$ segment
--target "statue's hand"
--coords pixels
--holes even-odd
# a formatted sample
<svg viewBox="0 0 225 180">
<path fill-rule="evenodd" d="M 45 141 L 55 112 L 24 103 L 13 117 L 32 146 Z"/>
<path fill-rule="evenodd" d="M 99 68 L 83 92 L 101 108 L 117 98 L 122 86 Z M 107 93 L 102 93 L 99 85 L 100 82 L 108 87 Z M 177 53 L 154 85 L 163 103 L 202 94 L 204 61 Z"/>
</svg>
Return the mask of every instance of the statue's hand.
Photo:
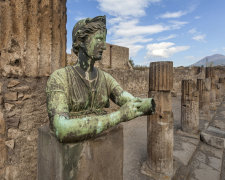
<svg viewBox="0 0 225 180">
<path fill-rule="evenodd" d="M 119 111 L 120 111 L 121 117 L 121 121 L 128 121 L 144 114 L 142 110 L 140 112 L 140 109 L 142 102 L 140 99 L 134 99 L 136 100 L 129 101 L 121 107 Z"/>
<path fill-rule="evenodd" d="M 139 111 L 143 112 L 144 115 L 150 115 L 155 112 L 155 107 L 156 105 L 154 99 L 150 98 L 142 98 L 144 99 L 139 99 L 141 100 L 141 104 L 139 110 Z"/>
</svg>

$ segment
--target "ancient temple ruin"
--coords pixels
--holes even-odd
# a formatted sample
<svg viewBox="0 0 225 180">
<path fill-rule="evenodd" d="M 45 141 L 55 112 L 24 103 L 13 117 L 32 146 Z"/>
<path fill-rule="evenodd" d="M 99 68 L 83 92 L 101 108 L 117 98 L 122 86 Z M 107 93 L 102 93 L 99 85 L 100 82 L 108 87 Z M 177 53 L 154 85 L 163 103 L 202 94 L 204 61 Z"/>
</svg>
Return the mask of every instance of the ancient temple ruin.
<svg viewBox="0 0 225 180">
<path fill-rule="evenodd" d="M 38 153 L 37 149 L 38 129 L 42 126 L 48 124 L 48 117 L 46 109 L 46 98 L 45 89 L 48 76 L 55 70 L 67 65 L 66 56 L 66 0 L 31 0 L 27 1 L 23 0 L 5 0 L 0 2 L 0 113 L 0 179 L 13 179 L 22 180 L 27 178 L 32 179 L 36 179 L 38 166 L 37 161 Z M 188 177 L 193 177 L 201 179 L 202 175 L 207 178 L 216 179 L 225 178 L 224 170 L 225 166 L 224 156 L 225 122 L 224 115 L 225 67 L 175 67 L 170 69 L 169 73 L 173 72 L 173 87 L 169 86 L 165 86 L 166 89 L 151 89 L 151 91 L 156 91 L 157 95 L 162 94 L 166 102 L 159 105 L 158 109 L 164 110 L 166 103 L 169 108 L 169 112 L 173 111 L 173 134 L 169 133 L 174 139 L 170 138 L 170 146 L 173 142 L 173 155 L 169 152 L 164 154 L 168 161 L 169 169 L 162 169 L 161 172 L 166 171 L 171 173 L 171 158 L 173 161 L 173 170 L 172 174 L 174 178 L 181 179 Z M 123 124 L 123 150 L 123 165 L 123 179 L 146 179 L 149 177 L 141 173 L 141 167 L 143 163 L 152 159 L 156 161 L 150 152 L 155 153 L 160 158 L 160 154 L 151 146 L 147 151 L 147 142 L 152 145 L 151 139 L 154 136 L 147 137 L 147 133 L 151 132 L 151 124 L 147 124 L 147 117 L 142 117 L 131 122 Z M 158 74 L 150 69 L 142 70 L 131 70 L 126 63 L 128 59 L 124 60 L 120 64 L 108 54 L 108 59 L 102 62 L 103 68 L 115 78 L 121 85 L 126 90 L 137 96 L 143 97 L 147 97 L 149 92 L 149 71 L 153 77 Z M 182 80 L 194 81 L 199 92 L 199 124 L 197 134 L 195 128 L 195 134 L 184 131 L 186 125 L 182 127 L 181 121 L 182 115 L 181 111 L 182 105 L 187 106 L 186 99 L 181 104 L 182 88 Z M 119 46 L 109 44 L 107 52 L 112 51 Z M 128 57 L 129 52 L 127 48 L 122 48 L 124 53 L 123 57 Z M 150 166 L 156 169 L 160 166 L 151 162 Z M 112 104 L 111 111 L 119 108 Z M 189 116 L 185 116 L 183 121 L 189 121 Z M 197 113 L 197 105 L 195 105 L 195 113 Z M 120 65 L 124 68 L 115 69 Z M 172 122 L 167 119 L 170 126 Z M 186 114 L 190 111 L 186 109 Z M 167 79 L 169 83 L 172 80 Z M 159 134 L 158 138 L 162 138 Z M 164 146 L 161 142 L 160 146 Z"/>
</svg>

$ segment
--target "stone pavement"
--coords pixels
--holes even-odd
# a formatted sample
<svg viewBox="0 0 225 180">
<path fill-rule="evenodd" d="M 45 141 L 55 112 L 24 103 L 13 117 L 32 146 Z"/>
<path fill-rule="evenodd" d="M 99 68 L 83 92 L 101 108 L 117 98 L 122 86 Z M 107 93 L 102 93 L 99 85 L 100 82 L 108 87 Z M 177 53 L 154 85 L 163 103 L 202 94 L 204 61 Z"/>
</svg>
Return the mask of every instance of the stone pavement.
<svg viewBox="0 0 225 180">
<path fill-rule="evenodd" d="M 219 143 L 213 139 L 207 138 L 210 140 L 202 142 L 199 136 L 187 134 L 180 131 L 180 97 L 173 98 L 174 124 L 174 175 L 173 180 L 225 180 L 225 159 L 224 146 L 220 146 L 220 148 L 211 145 L 215 144 L 221 144 L 221 142 Z M 147 158 L 147 149 L 146 151 L 147 143 L 147 117 L 141 117 L 129 122 L 124 123 L 124 168 L 123 172 L 124 176 L 124 180 L 152 180 L 152 179 L 140 173 L 140 169 L 142 164 Z M 201 128 L 200 126 L 202 140 L 204 140 L 202 134 L 204 133 L 211 137 L 212 133 L 216 138 L 219 134 L 219 137 L 222 136 L 225 131 L 225 98 L 222 103 L 218 107 L 216 111 L 212 111 L 208 114 L 200 113 L 200 120 Z M 214 132 L 216 128 L 216 133 Z"/>
<path fill-rule="evenodd" d="M 183 133 L 183 134 L 178 131 L 175 134 L 174 159 L 174 170 L 175 174 L 173 178 L 175 180 L 216 180 L 225 179 L 225 172 L 224 150 L 225 128 L 225 98 L 222 103 L 218 106 L 216 111 L 209 114 L 200 114 L 200 123 L 202 126 L 200 127 L 201 133 L 201 142 L 198 137 L 191 137 L 187 134 Z M 211 118 L 205 118 L 209 116 Z"/>
</svg>

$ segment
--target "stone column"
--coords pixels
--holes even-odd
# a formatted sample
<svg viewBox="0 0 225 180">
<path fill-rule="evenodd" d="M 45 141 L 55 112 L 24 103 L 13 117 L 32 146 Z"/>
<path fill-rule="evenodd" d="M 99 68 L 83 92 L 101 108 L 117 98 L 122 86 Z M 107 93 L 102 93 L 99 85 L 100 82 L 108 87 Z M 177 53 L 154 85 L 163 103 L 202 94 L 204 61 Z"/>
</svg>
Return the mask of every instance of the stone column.
<svg viewBox="0 0 225 180">
<path fill-rule="evenodd" d="M 215 110 L 216 106 L 216 98 L 217 90 L 216 79 L 215 72 L 213 67 L 206 67 L 205 74 L 205 78 L 210 80 L 211 84 L 210 85 L 210 108 L 213 110 Z"/>
<path fill-rule="evenodd" d="M 218 82 L 219 90 L 219 94 L 218 92 L 219 96 L 221 102 L 222 101 L 225 94 L 224 95 L 225 85 L 225 78 L 219 78 Z"/>
<path fill-rule="evenodd" d="M 225 85 L 225 78 L 223 77 L 224 78 L 219 78 L 219 82 L 221 86 L 220 85 L 221 88 L 220 90 L 221 94 L 222 99 L 223 98 L 225 94 L 224 95 Z"/>
<path fill-rule="evenodd" d="M 38 77 L 48 76 L 55 70 L 65 66 L 66 58 L 66 0 L 5 0 L 0 2 L 0 66 L 0 70 L 3 76 L 19 76 Z"/>
<path fill-rule="evenodd" d="M 3 111 L 3 105 L 2 88 L 3 85 L 0 78 L 0 179 L 4 179 L 5 167 L 5 163 L 7 160 L 7 149 L 5 144 L 6 142 L 5 143 L 6 135 L 6 129 L 4 116 Z"/>
<path fill-rule="evenodd" d="M 149 97 L 155 98 L 156 106 L 156 111 L 154 115 L 148 116 L 147 131 L 147 154 L 148 152 L 147 162 L 143 164 L 142 169 L 142 173 L 152 177 L 155 179 L 171 179 L 173 172 L 173 118 L 171 98 L 171 91 L 173 87 L 173 62 L 153 62 L 150 64 L 149 79 Z"/>
<path fill-rule="evenodd" d="M 203 79 L 197 79 L 197 89 L 199 93 L 199 109 L 202 109 L 203 106 L 205 102 L 204 103 L 203 95 L 205 91 L 205 83 Z"/>
<path fill-rule="evenodd" d="M 199 94 L 197 90 L 195 82 L 192 80 L 182 80 L 182 88 L 181 109 L 181 123 L 182 129 L 184 132 L 193 133 L 197 133 L 199 128 Z"/>
</svg>

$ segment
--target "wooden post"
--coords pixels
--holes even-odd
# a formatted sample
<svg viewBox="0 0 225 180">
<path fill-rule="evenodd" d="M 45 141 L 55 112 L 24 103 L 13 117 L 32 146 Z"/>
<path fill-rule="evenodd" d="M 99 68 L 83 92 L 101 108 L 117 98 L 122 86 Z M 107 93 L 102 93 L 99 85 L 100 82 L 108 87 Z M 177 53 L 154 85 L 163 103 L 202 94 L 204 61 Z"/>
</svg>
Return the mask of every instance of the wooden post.
<svg viewBox="0 0 225 180">
<path fill-rule="evenodd" d="M 173 62 L 153 62 L 150 64 L 149 79 L 149 96 L 155 99 L 156 105 L 156 109 L 155 114 L 148 117 L 147 130 L 147 154 L 148 152 L 147 162 L 144 163 L 142 167 L 142 173 L 152 177 L 155 179 L 171 179 L 173 172 L 173 118 L 171 98 L 171 91 L 173 87 Z"/>
</svg>

